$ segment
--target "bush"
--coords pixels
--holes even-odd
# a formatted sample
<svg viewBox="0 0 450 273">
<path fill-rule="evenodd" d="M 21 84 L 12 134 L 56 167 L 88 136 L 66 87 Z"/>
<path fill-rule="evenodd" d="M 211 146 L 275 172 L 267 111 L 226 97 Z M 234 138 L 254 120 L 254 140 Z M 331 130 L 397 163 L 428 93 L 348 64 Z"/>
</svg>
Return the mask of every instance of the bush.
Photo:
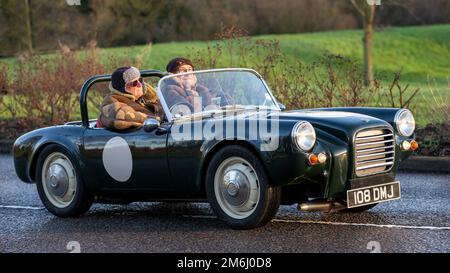
<svg viewBox="0 0 450 273">
<path fill-rule="evenodd" d="M 360 106 L 369 106 L 403 108 L 413 109 L 417 116 L 427 117 L 427 121 L 434 122 L 423 129 L 417 129 L 417 136 L 421 146 L 419 153 L 423 155 L 448 156 L 450 152 L 449 128 L 450 106 L 446 98 L 436 92 L 436 86 L 430 83 L 429 86 L 432 96 L 424 99 L 428 103 L 424 105 L 417 105 L 414 100 L 419 94 L 423 95 L 418 88 L 411 91 L 409 84 L 403 85 L 401 81 L 401 70 L 394 74 L 392 81 L 389 85 L 383 85 L 376 78 L 373 86 L 369 87 L 364 86 L 362 70 L 359 64 L 352 60 L 339 55 L 326 55 L 310 65 L 303 64 L 300 60 L 288 62 L 287 58 L 282 54 L 277 40 L 261 40 L 248 38 L 246 31 L 233 27 L 224 29 L 216 36 L 218 40 L 208 45 L 206 49 L 197 51 L 190 56 L 199 68 L 240 67 L 251 67 L 260 73 L 268 83 L 277 99 L 286 105 L 287 109 L 300 109 L 321 107 Z"/>
<path fill-rule="evenodd" d="M 9 86 L 8 79 L 8 67 L 5 65 L 0 65 L 0 96 L 5 95 L 8 93 Z"/>
<path fill-rule="evenodd" d="M 5 84 L 8 94 L 0 101 L 1 107 L 14 119 L 22 123 L 22 126 L 29 130 L 45 126 L 60 124 L 69 121 L 72 116 L 79 108 L 79 91 L 84 81 L 94 75 L 109 72 L 118 65 L 122 66 L 130 63 L 130 60 L 118 60 L 111 57 L 105 62 L 101 49 L 96 48 L 96 42 L 91 42 L 85 51 L 77 53 L 71 51 L 68 46 L 60 44 L 60 49 L 58 53 L 50 58 L 34 55 L 22 56 L 14 74 L 15 78 L 8 84 L 6 79 Z M 90 96 L 91 101 L 99 104 L 99 96 Z M 0 71 L 0 81 L 4 72 Z"/>
<path fill-rule="evenodd" d="M 223 29 L 216 36 L 218 40 L 208 45 L 205 50 L 193 51 L 192 58 L 197 67 L 202 68 L 235 67 L 250 67 L 259 72 L 268 83 L 276 97 L 289 109 L 320 107 L 351 106 L 367 105 L 371 96 L 379 92 L 380 88 L 378 82 L 372 87 L 365 87 L 362 80 L 363 76 L 356 62 L 339 55 L 326 55 L 316 62 L 310 65 L 305 65 L 299 60 L 290 63 L 281 51 L 278 40 L 251 39 L 245 30 L 233 27 Z"/>
<path fill-rule="evenodd" d="M 0 65 L 0 117 L 4 115 L 6 111 L 5 106 L 4 108 L 3 103 L 8 93 L 9 86 L 8 77 L 8 67 L 5 65 Z"/>
<path fill-rule="evenodd" d="M 416 137 L 420 145 L 418 153 L 422 155 L 431 156 L 450 156 L 450 122 L 447 122 L 435 124 L 429 124 L 423 128 L 416 130 Z"/>
<path fill-rule="evenodd" d="M 446 97 L 437 92 L 435 86 L 430 82 L 429 86 L 432 96 L 424 99 L 428 105 L 417 105 L 415 99 L 419 95 L 423 95 L 418 89 L 412 90 L 401 84 L 401 71 L 395 74 L 390 85 L 382 85 L 377 79 L 372 87 L 364 86 L 361 66 L 355 61 L 339 55 L 325 55 L 311 64 L 305 64 L 298 60 L 289 60 L 281 51 L 279 41 L 250 38 L 245 30 L 234 27 L 223 27 L 216 36 L 217 40 L 208 44 L 204 50 L 191 50 L 192 54 L 188 57 L 192 59 L 197 69 L 228 67 L 249 67 L 259 72 L 266 81 L 279 101 L 286 105 L 287 109 L 302 109 L 322 107 L 357 106 L 402 107 L 412 108 L 417 117 L 425 117 L 440 129 L 435 130 L 439 137 L 424 135 L 424 131 L 418 130 L 418 137 L 425 142 L 420 153 L 437 155 L 448 142 L 448 125 L 440 126 L 450 119 L 450 107 Z M 112 56 L 104 56 L 102 50 L 98 49 L 95 42 L 91 42 L 83 52 L 73 53 L 69 47 L 61 44 L 58 54 L 51 58 L 32 55 L 24 55 L 14 72 L 15 78 L 8 78 L 8 67 L 0 66 L 0 92 L 9 94 L 0 96 L 0 116 L 5 113 L 13 119 L 17 133 L 22 132 L 19 128 L 30 130 L 45 126 L 59 124 L 70 120 L 79 109 L 78 100 L 79 91 L 84 80 L 95 74 L 111 73 L 116 67 L 133 64 L 140 66 L 148 53 L 152 50 L 151 44 L 146 47 L 132 60 L 124 58 L 118 59 Z M 104 95 L 108 91 L 107 83 L 92 86 L 96 92 L 89 92 L 89 105 L 94 107 L 97 111 Z M 9 122 L 4 128 L 12 128 Z M 0 129 L 0 138 L 5 135 Z"/>
</svg>

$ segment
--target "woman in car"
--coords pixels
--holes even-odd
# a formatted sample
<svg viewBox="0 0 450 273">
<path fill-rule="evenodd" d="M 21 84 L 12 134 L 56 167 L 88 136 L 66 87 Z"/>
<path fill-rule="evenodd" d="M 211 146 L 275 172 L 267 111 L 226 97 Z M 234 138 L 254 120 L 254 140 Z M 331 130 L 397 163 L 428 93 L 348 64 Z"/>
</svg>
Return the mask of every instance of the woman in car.
<svg viewBox="0 0 450 273">
<path fill-rule="evenodd" d="M 104 99 L 101 106 L 101 113 L 97 123 L 97 127 L 104 127 L 110 129 L 115 129 L 122 130 L 142 126 L 145 120 L 151 117 L 161 121 L 164 117 L 164 113 L 157 97 L 156 92 L 150 85 L 145 83 L 141 77 L 140 72 L 137 68 L 131 66 L 118 68 L 113 74 L 109 88 L 111 92 Z"/>
</svg>

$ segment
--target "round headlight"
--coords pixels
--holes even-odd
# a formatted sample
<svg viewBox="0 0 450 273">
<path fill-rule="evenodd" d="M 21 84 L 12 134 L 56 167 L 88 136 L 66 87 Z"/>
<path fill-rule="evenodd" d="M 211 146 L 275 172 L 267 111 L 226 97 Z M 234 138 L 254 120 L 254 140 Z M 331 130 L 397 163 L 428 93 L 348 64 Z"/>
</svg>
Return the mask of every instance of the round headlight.
<svg viewBox="0 0 450 273">
<path fill-rule="evenodd" d="M 415 128 L 415 120 L 412 113 L 407 109 L 403 109 L 398 111 L 395 117 L 395 122 L 398 132 L 403 136 L 407 137 L 411 136 L 414 132 Z"/>
<path fill-rule="evenodd" d="M 316 140 L 316 133 L 314 127 L 308 122 L 304 121 L 296 124 L 293 129 L 292 134 L 292 140 L 296 147 L 306 152 L 310 150 L 314 147 Z"/>
</svg>

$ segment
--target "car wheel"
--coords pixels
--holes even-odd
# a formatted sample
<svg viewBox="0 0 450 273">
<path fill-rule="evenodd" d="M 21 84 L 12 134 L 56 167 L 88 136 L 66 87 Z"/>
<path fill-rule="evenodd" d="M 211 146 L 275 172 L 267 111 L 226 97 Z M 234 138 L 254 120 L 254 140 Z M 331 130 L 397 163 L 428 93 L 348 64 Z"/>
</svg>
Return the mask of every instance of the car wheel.
<svg viewBox="0 0 450 273">
<path fill-rule="evenodd" d="M 82 214 L 89 210 L 93 202 L 93 197 L 87 193 L 82 180 L 77 162 L 72 157 L 66 149 L 58 145 L 50 145 L 44 149 L 38 157 L 36 173 L 36 181 L 38 193 L 42 202 L 48 211 L 57 216 L 62 217 L 74 217 Z"/>
<path fill-rule="evenodd" d="M 371 204 L 369 205 L 363 206 L 352 208 L 348 208 L 341 211 L 346 212 L 356 213 L 363 212 L 369 210 L 373 208 L 377 205 L 379 204 Z"/>
<path fill-rule="evenodd" d="M 270 186 L 268 177 L 261 162 L 252 152 L 245 148 L 240 146 L 229 146 L 224 148 L 214 155 L 207 169 L 206 182 L 206 190 L 208 199 L 214 212 L 231 227 L 237 229 L 249 229 L 258 227 L 264 225 L 273 218 L 279 208 L 281 197 L 281 187 Z"/>
</svg>

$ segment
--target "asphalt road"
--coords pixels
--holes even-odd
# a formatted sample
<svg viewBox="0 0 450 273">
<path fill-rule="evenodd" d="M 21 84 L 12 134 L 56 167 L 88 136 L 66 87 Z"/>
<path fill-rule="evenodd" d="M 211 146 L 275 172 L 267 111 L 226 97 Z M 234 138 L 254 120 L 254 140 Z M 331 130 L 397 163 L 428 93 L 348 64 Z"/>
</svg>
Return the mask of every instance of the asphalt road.
<svg viewBox="0 0 450 273">
<path fill-rule="evenodd" d="M 207 204 L 197 204 L 135 203 L 127 206 L 117 205 L 94 205 L 88 213 L 78 219 L 60 219 L 50 214 L 43 208 L 34 185 L 24 184 L 16 178 L 10 155 L 0 155 L 0 252 L 69 252 L 73 250 L 83 252 L 256 252 L 371 252 L 371 249 L 382 252 L 443 252 L 450 253 L 450 174 L 438 174 L 400 173 L 397 178 L 402 182 L 402 200 L 381 204 L 368 212 L 358 214 L 344 213 L 299 213 L 294 206 L 281 206 L 276 218 L 265 227 L 247 231 L 231 230 L 213 215 Z"/>
</svg>

